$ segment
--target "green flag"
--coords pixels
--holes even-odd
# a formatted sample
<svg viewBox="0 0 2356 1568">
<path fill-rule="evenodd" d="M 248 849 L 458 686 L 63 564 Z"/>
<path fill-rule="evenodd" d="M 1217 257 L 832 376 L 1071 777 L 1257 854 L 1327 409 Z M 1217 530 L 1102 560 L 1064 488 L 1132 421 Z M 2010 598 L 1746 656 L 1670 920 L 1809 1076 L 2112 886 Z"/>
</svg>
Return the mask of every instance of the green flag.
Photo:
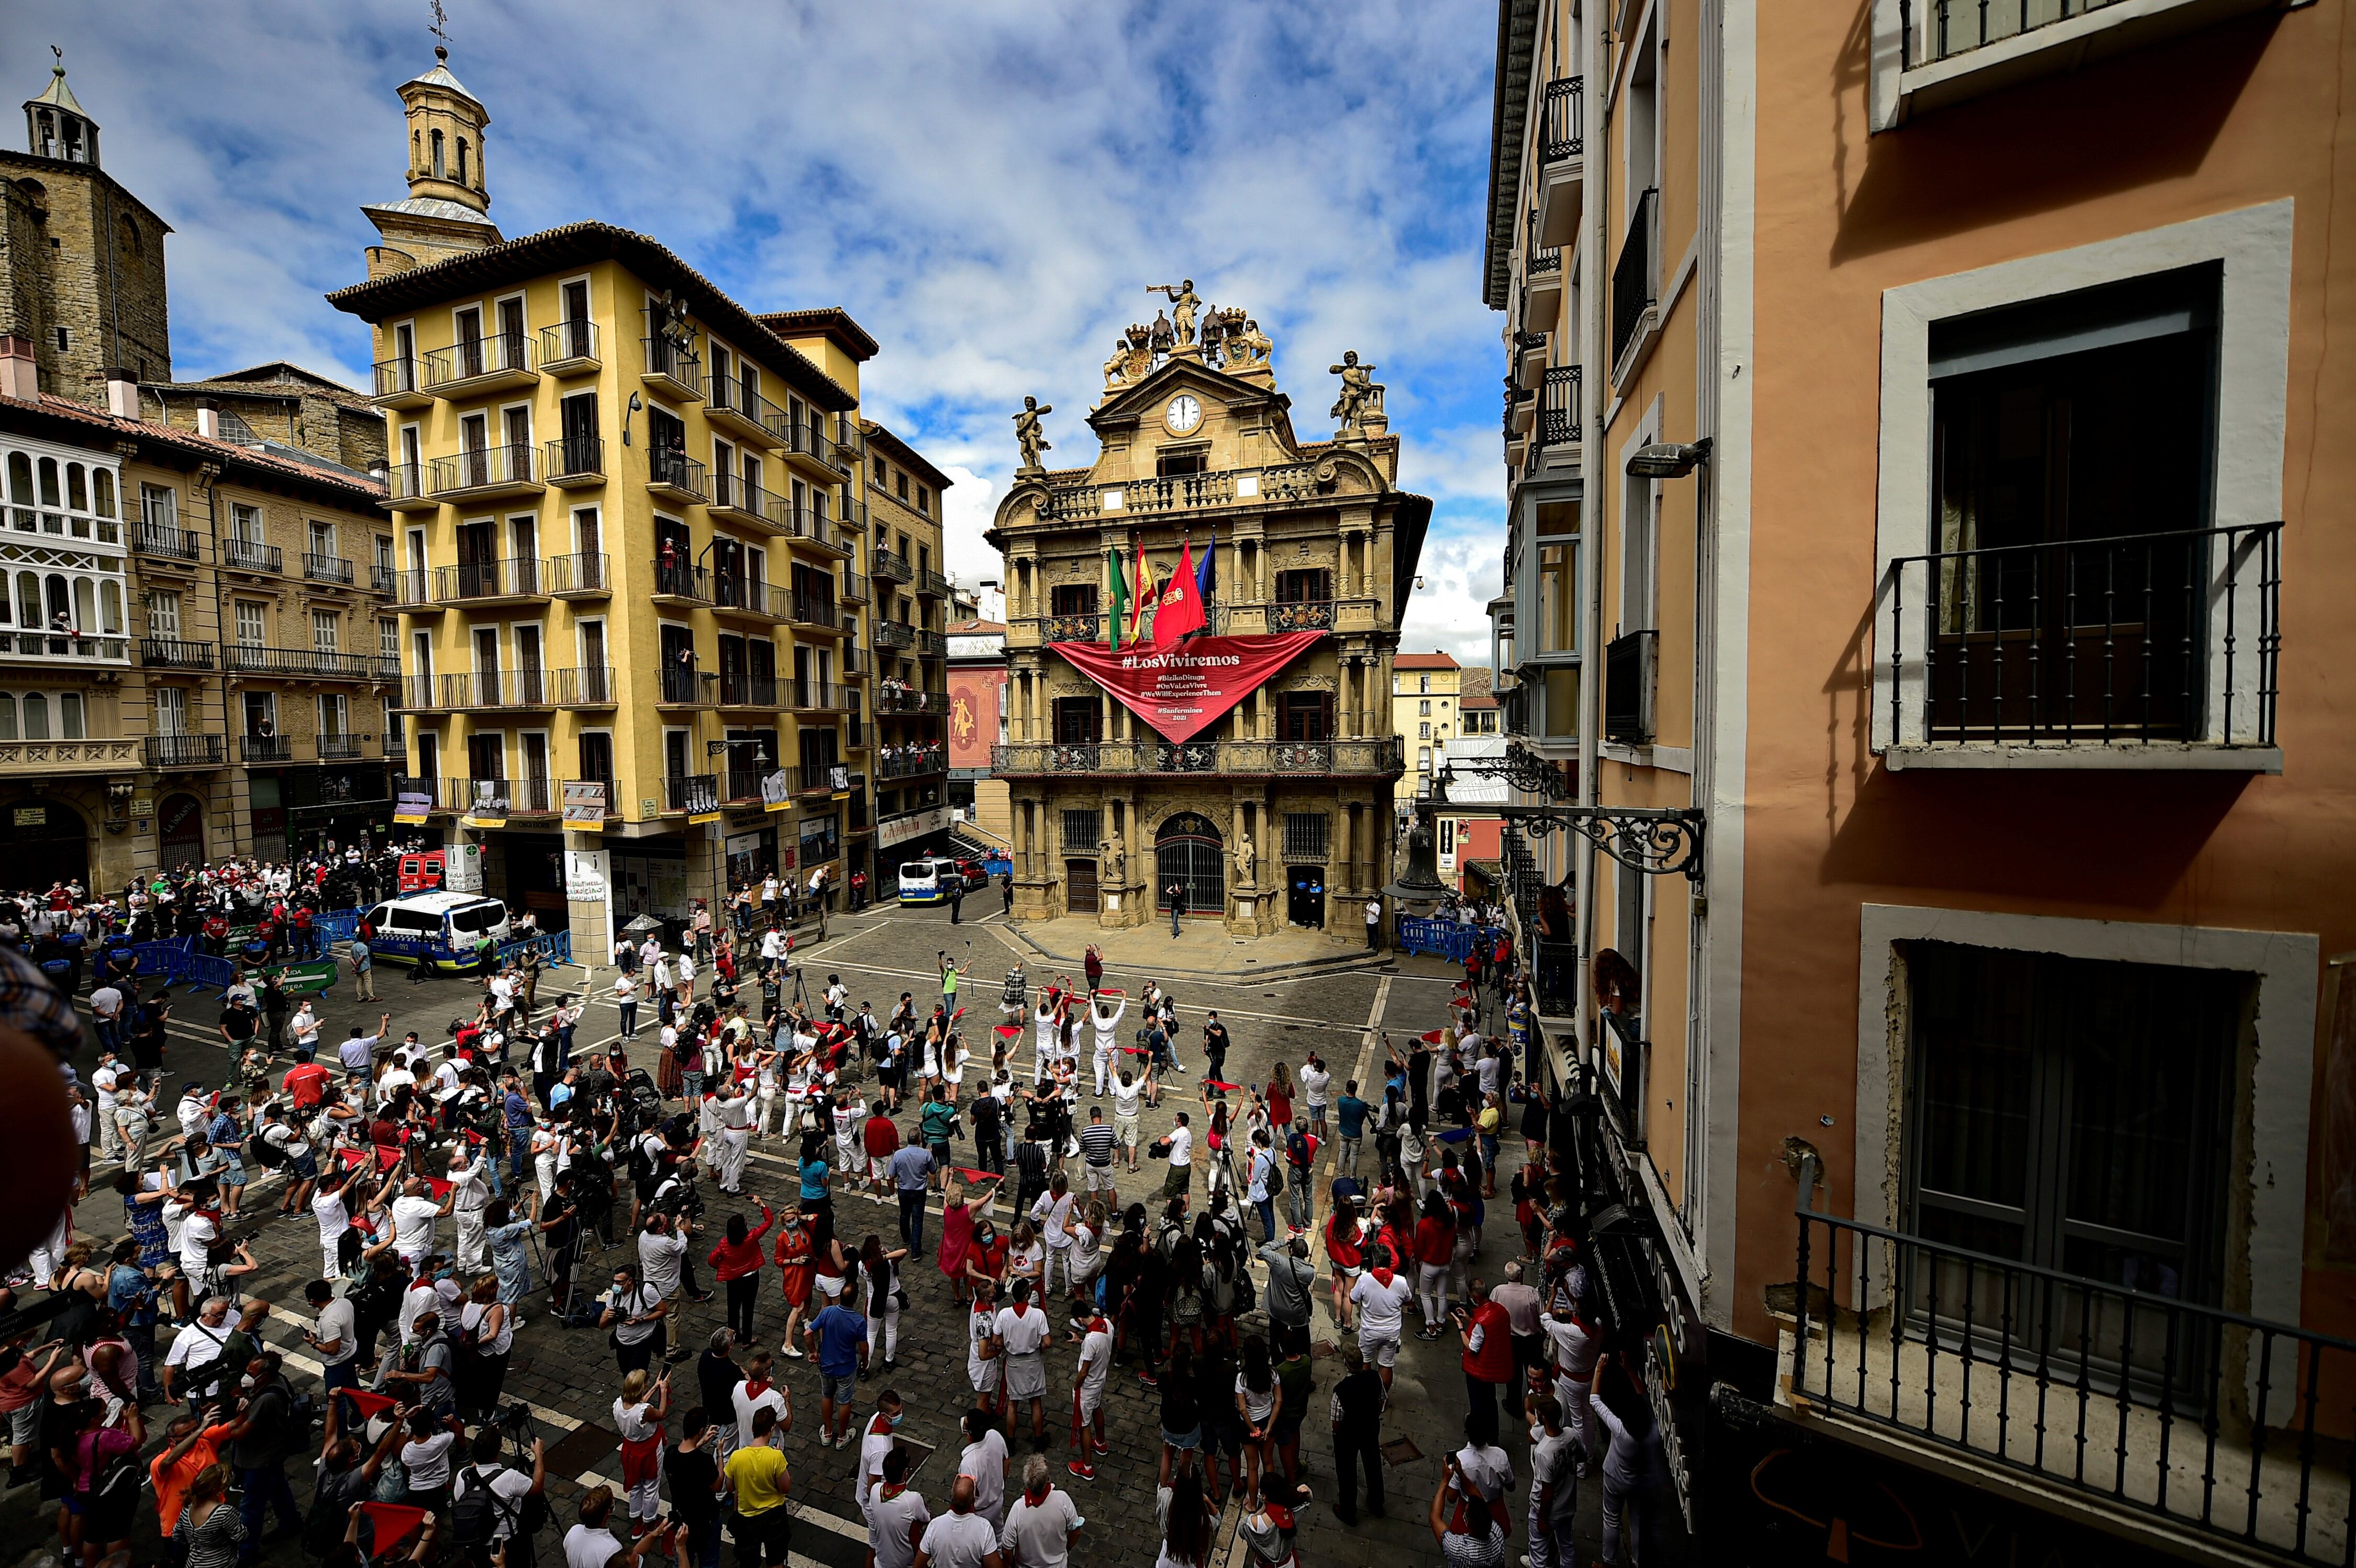
<svg viewBox="0 0 2356 1568">
<path fill-rule="evenodd" d="M 1130 589 L 1124 576 L 1117 548 L 1108 549 L 1110 613 L 1108 618 L 1109 646 L 1117 650 L 1121 645 L 1122 628 L 1129 613 Z"/>
</svg>

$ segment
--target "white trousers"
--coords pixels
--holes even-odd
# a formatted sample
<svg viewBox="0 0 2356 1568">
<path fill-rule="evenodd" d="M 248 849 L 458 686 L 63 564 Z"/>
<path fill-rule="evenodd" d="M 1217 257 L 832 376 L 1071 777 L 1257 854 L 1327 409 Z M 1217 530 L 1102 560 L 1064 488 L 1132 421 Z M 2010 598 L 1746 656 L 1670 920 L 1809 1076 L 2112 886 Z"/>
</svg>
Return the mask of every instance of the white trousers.
<svg viewBox="0 0 2356 1568">
<path fill-rule="evenodd" d="M 1106 1091 L 1111 1073 L 1112 1050 L 1099 1047 L 1094 1053 L 1094 1091 L 1096 1096 L 1100 1098 Z"/>
<path fill-rule="evenodd" d="M 465 1273 L 480 1269 L 483 1263 L 486 1226 L 483 1208 L 478 1206 L 471 1208 L 461 1208 L 455 1210 L 457 1236 L 455 1260 L 457 1268 Z"/>
<path fill-rule="evenodd" d="M 749 1128 L 722 1127 L 718 1135 L 720 1184 L 725 1189 L 733 1192 L 740 1187 L 745 1165 L 750 1137 Z"/>
</svg>

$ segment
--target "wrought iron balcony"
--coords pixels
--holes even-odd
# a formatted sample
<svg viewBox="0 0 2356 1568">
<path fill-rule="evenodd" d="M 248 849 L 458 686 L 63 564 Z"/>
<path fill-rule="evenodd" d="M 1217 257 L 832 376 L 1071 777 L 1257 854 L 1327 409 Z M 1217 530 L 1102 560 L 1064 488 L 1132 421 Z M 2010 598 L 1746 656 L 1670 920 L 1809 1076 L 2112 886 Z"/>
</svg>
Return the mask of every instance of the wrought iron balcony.
<svg viewBox="0 0 2356 1568">
<path fill-rule="evenodd" d="M 397 660 L 386 655 L 353 653 L 311 648 L 285 648 L 231 642 L 221 646 L 223 668 L 230 673 L 337 681 L 373 681 L 391 678 L 396 673 Z"/>
<path fill-rule="evenodd" d="M 667 777 L 665 783 L 665 810 L 669 812 L 705 813 L 719 811 L 721 802 L 718 776 L 713 774 Z"/>
<path fill-rule="evenodd" d="M 788 617 L 793 624 L 815 629 L 832 630 L 841 629 L 836 608 L 832 599 L 814 595 L 795 593 L 789 596 Z"/>
<path fill-rule="evenodd" d="M 784 705 L 798 712 L 841 712 L 851 708 L 856 702 L 858 693 L 853 689 L 836 683 L 815 680 L 791 679 L 783 682 Z"/>
<path fill-rule="evenodd" d="M 723 670 L 718 673 L 719 704 L 723 707 L 747 707 L 773 710 L 778 706 L 778 682 L 773 675 L 755 675 L 742 671 Z"/>
<path fill-rule="evenodd" d="M 1769 1287 L 1788 1354 L 1790 1398 L 1808 1402 L 1812 1421 L 1848 1425 L 1998 1472 L 2103 1513 L 2199 1537 L 2234 1561 L 2343 1564 L 2356 1538 L 2344 1437 L 2346 1404 L 2332 1394 L 2356 1380 L 2356 1342 L 2180 1298 L 2166 1279 L 2147 1279 L 2145 1290 L 2039 1266 L 1803 1208 L 1798 1211 L 1797 1284 Z"/>
<path fill-rule="evenodd" d="M 415 356 L 381 360 L 373 367 L 373 402 L 380 407 L 408 409 L 429 406 L 434 395 L 426 386 L 420 362 Z"/>
<path fill-rule="evenodd" d="M 845 641 L 839 649 L 839 670 L 846 676 L 866 677 L 873 674 L 874 668 L 874 658 L 872 650 L 862 648 L 852 642 Z"/>
<path fill-rule="evenodd" d="M 668 663 L 662 667 L 657 699 L 659 705 L 683 707 L 710 707 L 715 704 L 717 673 Z"/>
<path fill-rule="evenodd" d="M 1334 601 L 1295 601 L 1275 603 L 1268 607 L 1268 623 L 1270 633 L 1316 629 L 1331 630 L 1336 622 L 1336 607 Z"/>
<path fill-rule="evenodd" d="M 1217 776 L 1262 777 L 1272 775 L 1396 778 L 1405 771 L 1404 740 L 1396 736 L 1321 741 L 1196 741 L 1176 744 L 1158 740 L 1074 743 L 1017 743 L 992 746 L 992 774 L 1004 777 L 1089 773 L 1126 775 L 1190 773 Z"/>
<path fill-rule="evenodd" d="M 787 619 L 790 597 L 787 591 L 740 573 L 714 572 L 712 579 L 714 610 L 744 618 L 755 618 L 767 623 Z"/>
<path fill-rule="evenodd" d="M 515 816 L 554 814 L 562 797 L 556 781 L 544 778 L 520 779 L 447 779 L 441 780 L 440 802 L 443 809 L 483 819 L 503 819 Z"/>
<path fill-rule="evenodd" d="M 477 671 L 444 674 L 440 677 L 440 706 L 452 710 L 538 710 L 556 706 L 557 683 L 551 679 L 552 671 L 541 668 Z"/>
<path fill-rule="evenodd" d="M 946 575 L 928 567 L 921 567 L 917 574 L 916 586 L 920 596 L 935 597 L 948 597 L 952 592 L 951 585 Z"/>
<path fill-rule="evenodd" d="M 688 504 L 707 500 L 710 494 L 709 476 L 704 465 L 674 449 L 663 448 L 648 452 L 648 489 L 654 493 Z"/>
<path fill-rule="evenodd" d="M 210 670 L 214 667 L 214 647 L 211 643 L 148 637 L 140 640 L 140 662 L 145 667 L 153 669 Z"/>
<path fill-rule="evenodd" d="M 1635 746 L 1652 744 L 1655 735 L 1655 700 L 1657 684 L 1658 631 L 1640 628 L 1613 639 L 1607 644 L 1605 657 L 1605 683 L 1602 721 L 1605 740 Z"/>
<path fill-rule="evenodd" d="M 166 521 L 143 519 L 133 525 L 130 544 L 133 552 L 144 557 L 180 563 L 194 563 L 200 558 L 202 535 Z"/>
<path fill-rule="evenodd" d="M 431 351 L 423 356 L 424 386 L 440 397 L 453 397 L 530 383 L 539 379 L 532 367 L 532 341 L 525 332 L 494 333 L 482 338 L 460 342 L 448 349 Z"/>
<path fill-rule="evenodd" d="M 1540 390 L 1534 441 L 1537 451 L 1578 445 L 1581 439 L 1581 408 L 1582 366 L 1575 364 L 1547 368 Z"/>
<path fill-rule="evenodd" d="M 583 598 L 608 596 L 613 587 L 609 556 L 601 552 L 566 553 L 550 558 L 544 564 L 546 569 L 542 581 L 546 593 L 556 598 Z"/>
<path fill-rule="evenodd" d="M 1550 163 L 1583 155 L 1583 77 L 1550 80 L 1544 90 L 1540 126 L 1540 151 L 1543 161 Z"/>
<path fill-rule="evenodd" d="M 219 542 L 219 564 L 225 569 L 252 573 L 278 575 L 283 573 L 283 552 L 280 547 L 255 541 L 244 540 L 232 537 Z"/>
<path fill-rule="evenodd" d="M 716 375 L 708 381 L 707 418 L 722 428 L 763 446 L 783 445 L 786 439 L 780 433 L 787 418 L 787 412 L 756 392 L 746 389 L 738 379 Z"/>
<path fill-rule="evenodd" d="M 470 449 L 452 456 L 433 459 L 428 465 L 428 494 L 439 499 L 473 499 L 536 492 L 544 488 L 536 472 L 537 449 L 524 443 Z"/>
<path fill-rule="evenodd" d="M 1533 279 L 1547 275 L 1558 276 L 1563 269 L 1560 248 L 1542 246 L 1538 243 L 1538 215 L 1534 209 L 1526 216 L 1524 257 L 1525 276 Z"/>
<path fill-rule="evenodd" d="M 381 749 L 375 735 L 344 733 L 328 735 L 324 734 L 316 736 L 316 754 L 320 761 L 347 761 L 381 756 Z"/>
<path fill-rule="evenodd" d="M 393 593 L 395 583 L 395 569 L 386 562 L 371 563 L 369 570 L 369 590 L 374 593 L 388 596 Z"/>
<path fill-rule="evenodd" d="M 851 542 L 830 518 L 810 506 L 796 507 L 786 504 L 776 521 L 778 532 L 796 542 L 824 550 L 847 559 L 852 549 Z"/>
<path fill-rule="evenodd" d="M 533 601 L 549 597 L 541 560 L 531 557 L 520 557 L 503 560 L 477 562 L 434 568 L 434 598 L 441 603 L 515 602 Z"/>
<path fill-rule="evenodd" d="M 655 601 L 708 605 L 712 602 L 712 586 L 709 570 L 676 558 L 658 556 L 652 564 Z"/>
<path fill-rule="evenodd" d="M 865 604 L 871 602 L 872 592 L 868 577 L 846 570 L 841 575 L 836 598 L 842 603 Z"/>
<path fill-rule="evenodd" d="M 279 735 L 247 734 L 237 738 L 240 759 L 249 765 L 274 765 L 291 762 L 294 754 L 291 737 Z"/>
<path fill-rule="evenodd" d="M 228 747 L 226 736 L 217 734 L 191 735 L 152 735 L 144 740 L 145 761 L 149 768 L 169 769 L 209 768 L 225 766 Z"/>
<path fill-rule="evenodd" d="M 1655 229 L 1659 193 L 1657 188 L 1648 188 L 1638 196 L 1612 278 L 1611 300 L 1613 364 L 1618 366 L 1657 302 Z"/>
<path fill-rule="evenodd" d="M 552 672 L 555 684 L 555 700 L 558 706 L 602 707 L 615 705 L 618 700 L 618 688 L 615 668 L 609 666 L 562 667 Z"/>
<path fill-rule="evenodd" d="M 878 751 L 875 765 L 878 779 L 892 779 L 927 776 L 944 772 L 948 765 L 947 747 L 937 743 L 918 745 L 888 745 Z"/>
<path fill-rule="evenodd" d="M 543 451 L 543 472 L 546 482 L 563 488 L 575 488 L 602 482 L 605 476 L 605 443 L 600 436 L 576 435 L 546 442 Z"/>
<path fill-rule="evenodd" d="M 541 329 L 539 347 L 540 368 L 544 374 L 565 375 L 593 371 L 600 367 L 598 327 L 594 320 L 578 317 Z"/>
<path fill-rule="evenodd" d="M 354 566 L 351 561 L 341 557 L 306 553 L 303 556 L 304 575 L 307 580 L 351 586 L 354 580 Z"/>
<path fill-rule="evenodd" d="M 814 416 L 797 421 L 782 417 L 770 428 L 790 454 L 813 459 L 819 466 L 841 474 L 849 474 L 852 461 L 843 448 L 825 434 L 819 420 Z"/>
<path fill-rule="evenodd" d="M 1045 640 L 1052 642 L 1094 643 L 1101 639 L 1103 633 L 1102 617 L 1094 612 L 1049 616 L 1044 621 Z"/>
<path fill-rule="evenodd" d="M 749 524 L 766 532 L 786 532 L 789 527 L 793 510 L 790 500 L 724 469 L 715 469 L 712 476 L 711 510 L 716 520 Z"/>
<path fill-rule="evenodd" d="M 428 487 L 428 478 L 424 466 L 417 463 L 402 463 L 390 466 L 386 474 L 387 491 L 384 503 L 391 510 L 398 511 L 432 510 L 439 504 L 433 497 Z"/>
<path fill-rule="evenodd" d="M 916 628 L 906 623 L 879 618 L 875 623 L 873 640 L 878 648 L 908 648 L 916 641 Z"/>
<path fill-rule="evenodd" d="M 876 581 L 907 584 L 913 581 L 913 567 L 905 558 L 892 551 L 879 546 L 872 552 L 871 571 Z"/>
<path fill-rule="evenodd" d="M 75 666 L 131 666 L 132 639 L 123 636 L 71 632 L 0 631 L 0 658 Z"/>
<path fill-rule="evenodd" d="M 419 569 L 396 570 L 391 575 L 392 592 L 395 605 L 401 607 L 422 607 L 433 603 L 430 589 L 432 578 L 428 570 Z"/>
<path fill-rule="evenodd" d="M 886 681 L 877 689 L 874 712 L 880 716 L 897 714 L 920 715 L 944 715 L 948 711 L 948 698 L 946 693 L 923 691 L 894 681 Z"/>
<path fill-rule="evenodd" d="M 652 392 L 678 399 L 701 400 L 705 392 L 699 360 L 659 334 L 640 339 L 644 357 L 643 379 Z"/>
<path fill-rule="evenodd" d="M 2281 645 L 2281 522 L 1937 552 L 1895 559 L 1887 570 L 1877 660 L 1877 742 L 1901 750 L 1961 753 L 1967 748 L 2272 748 Z"/>
<path fill-rule="evenodd" d="M 406 674 L 397 678 L 386 699 L 388 708 L 412 713 L 429 714 L 435 708 L 433 676 L 424 674 Z"/>
<path fill-rule="evenodd" d="M 1315 464 L 1304 463 L 1141 479 L 1108 485 L 1078 485 L 1052 489 L 1044 514 L 1049 521 L 1095 522 L 1106 518 L 1237 507 L 1269 506 L 1318 499 L 1330 492 L 1331 479 L 1319 480 Z"/>
</svg>

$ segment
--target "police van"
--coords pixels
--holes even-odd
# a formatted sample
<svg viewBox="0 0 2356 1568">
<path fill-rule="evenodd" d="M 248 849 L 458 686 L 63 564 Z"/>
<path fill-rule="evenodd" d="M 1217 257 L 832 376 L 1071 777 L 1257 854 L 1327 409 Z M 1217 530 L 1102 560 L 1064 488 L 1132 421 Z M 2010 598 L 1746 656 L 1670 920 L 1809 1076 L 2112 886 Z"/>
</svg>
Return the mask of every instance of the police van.
<svg viewBox="0 0 2356 1568">
<path fill-rule="evenodd" d="M 434 891 L 402 896 L 372 907 L 364 917 L 377 934 L 369 941 L 372 959 L 453 972 L 472 968 L 479 941 L 487 934 L 496 943 L 509 936 L 509 914 L 503 901 L 473 894 Z"/>
<path fill-rule="evenodd" d="M 962 875 L 954 860 L 938 857 L 927 857 L 904 863 L 899 866 L 898 882 L 899 903 L 905 905 L 947 903 L 952 891 L 962 886 Z"/>
</svg>

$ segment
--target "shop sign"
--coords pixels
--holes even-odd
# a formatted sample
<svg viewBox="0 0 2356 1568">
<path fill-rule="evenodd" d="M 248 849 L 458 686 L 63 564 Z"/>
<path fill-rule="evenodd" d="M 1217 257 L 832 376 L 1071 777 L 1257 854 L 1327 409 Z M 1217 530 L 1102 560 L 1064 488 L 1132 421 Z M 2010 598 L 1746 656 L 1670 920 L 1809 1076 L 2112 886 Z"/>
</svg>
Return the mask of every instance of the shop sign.
<svg viewBox="0 0 2356 1568">
<path fill-rule="evenodd" d="M 133 799 L 130 808 L 130 815 L 134 818 L 152 818 L 155 813 L 155 802 L 152 797 L 139 796 Z"/>
<path fill-rule="evenodd" d="M 608 851 L 598 850 L 568 850 L 564 852 L 565 895 L 568 899 L 584 902 L 601 902 L 607 897 L 609 886 Z"/>
<path fill-rule="evenodd" d="M 393 820 L 396 824 L 410 825 L 423 825 L 427 821 L 434 804 L 432 794 L 428 791 L 402 790 L 396 795 Z"/>
<path fill-rule="evenodd" d="M 46 824 L 47 813 L 45 806 L 16 807 L 13 813 L 13 825 L 19 828 L 42 826 Z"/>
<path fill-rule="evenodd" d="M 943 806 L 884 821 L 879 824 L 877 834 L 879 847 L 886 848 L 937 832 L 946 832 L 949 826 L 948 809 Z"/>
<path fill-rule="evenodd" d="M 1057 643 L 1054 651 L 1114 696 L 1167 740 L 1183 743 L 1206 729 L 1325 634 L 1311 630 L 1264 636 L 1194 638 L 1162 650 L 1159 644 L 1117 650 L 1090 644 Z"/>
<path fill-rule="evenodd" d="M 483 890 L 482 850 L 479 844 L 468 843 L 448 847 L 444 853 L 444 887 L 450 891 L 477 893 Z"/>
</svg>

